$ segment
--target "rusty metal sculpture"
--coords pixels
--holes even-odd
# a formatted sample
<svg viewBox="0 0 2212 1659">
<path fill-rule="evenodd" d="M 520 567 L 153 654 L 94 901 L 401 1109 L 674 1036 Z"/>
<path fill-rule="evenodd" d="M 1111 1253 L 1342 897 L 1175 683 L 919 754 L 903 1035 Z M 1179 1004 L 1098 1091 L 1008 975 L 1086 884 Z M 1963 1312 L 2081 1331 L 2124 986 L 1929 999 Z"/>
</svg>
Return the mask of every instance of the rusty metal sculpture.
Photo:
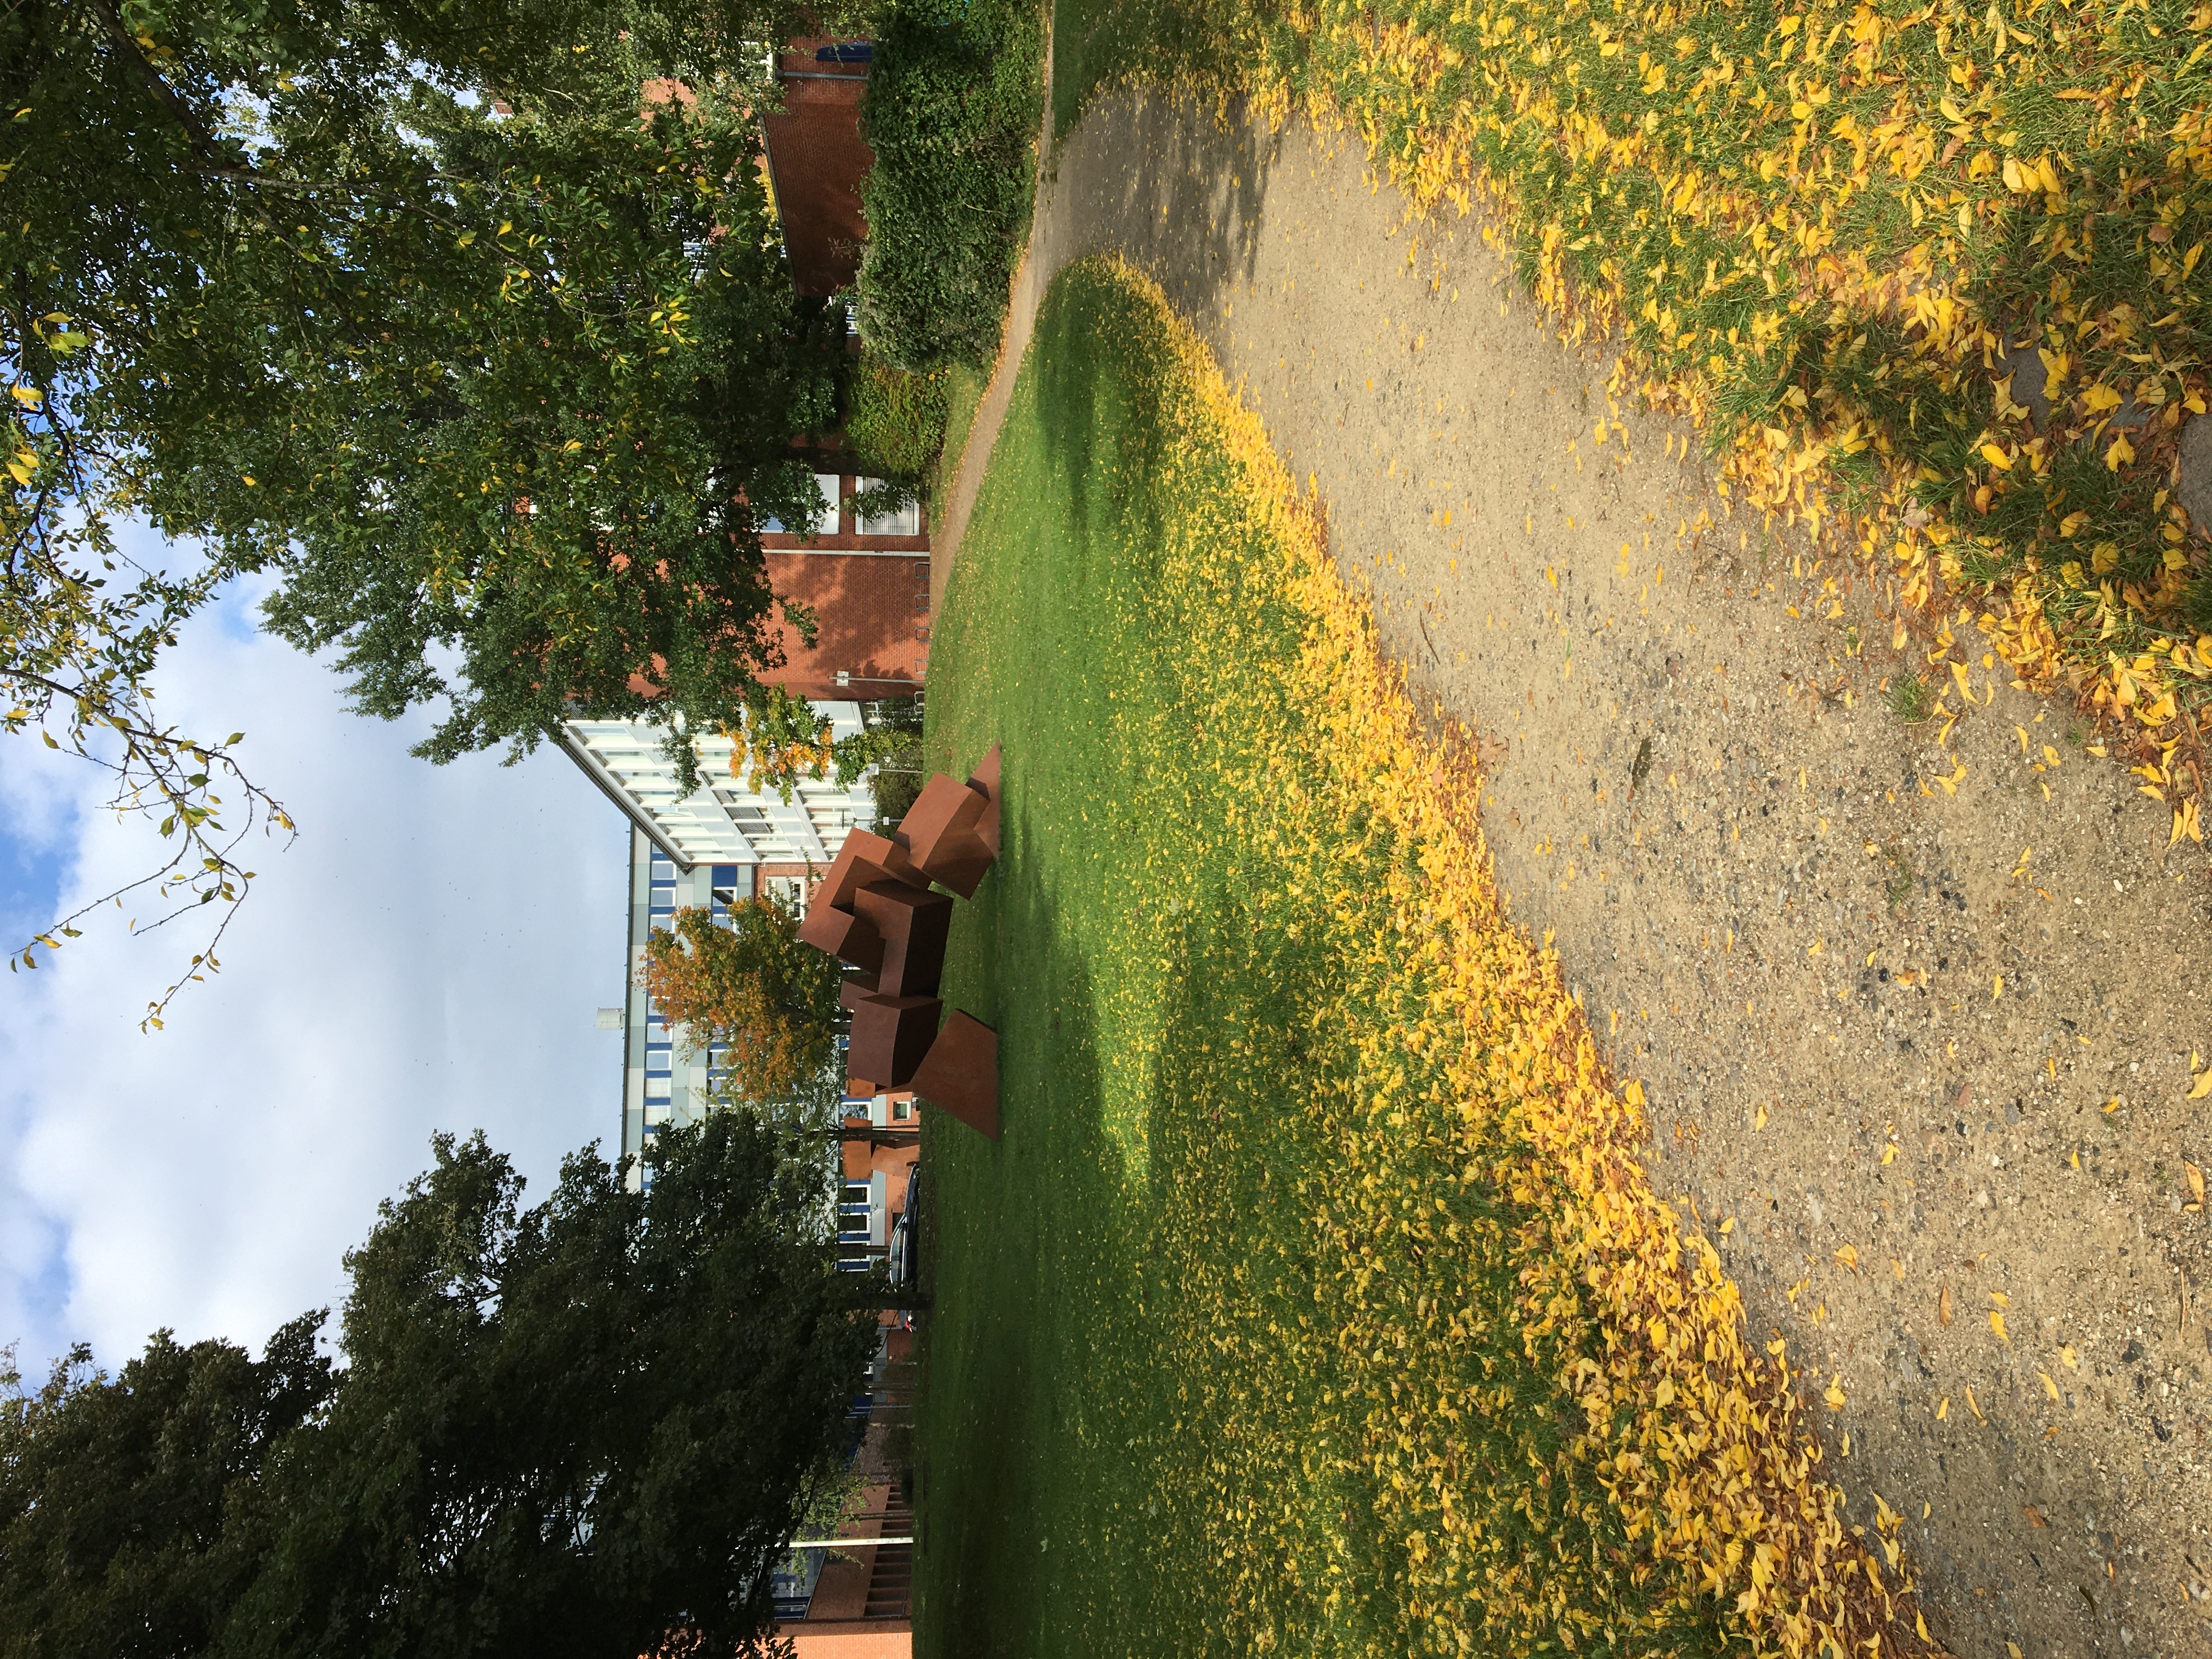
<svg viewBox="0 0 2212 1659">
<path fill-rule="evenodd" d="M 953 900 L 931 890 L 933 882 L 968 900 L 1000 851 L 1000 750 L 995 744 L 964 784 L 940 773 L 932 777 L 892 837 L 851 830 L 828 875 L 817 887 L 800 930 L 801 939 L 860 970 L 864 978 L 848 981 L 841 998 L 852 1017 L 848 1060 L 848 1087 L 868 1091 L 908 1087 L 990 1139 L 998 1139 L 996 1036 L 992 1029 L 958 1010 L 939 1031 L 943 1005 L 938 997 Z"/>
</svg>

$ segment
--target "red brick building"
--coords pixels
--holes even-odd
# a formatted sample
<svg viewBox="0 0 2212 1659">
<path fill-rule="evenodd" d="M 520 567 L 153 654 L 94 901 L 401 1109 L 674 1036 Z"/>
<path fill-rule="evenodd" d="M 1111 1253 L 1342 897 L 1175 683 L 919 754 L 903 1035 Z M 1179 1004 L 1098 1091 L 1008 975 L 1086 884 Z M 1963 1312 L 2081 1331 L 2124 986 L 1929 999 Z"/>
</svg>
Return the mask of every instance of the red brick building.
<svg viewBox="0 0 2212 1659">
<path fill-rule="evenodd" d="M 887 1311 L 869 1384 L 869 1421 L 853 1467 L 863 1484 L 856 1511 L 836 1532 L 847 1543 L 808 1568 L 815 1575 L 803 1590 L 804 1616 L 781 1620 L 777 1634 L 793 1639 L 799 1659 L 910 1659 L 913 1516 L 903 1470 L 890 1455 L 890 1425 L 904 1420 L 910 1407 L 913 1334 L 900 1316 Z M 915 1146 L 878 1146 L 864 1137 L 845 1140 L 841 1152 L 840 1251 L 850 1253 L 855 1267 L 871 1263 L 900 1228 L 919 1152 Z M 911 1091 L 867 1103 L 848 1102 L 848 1130 L 912 1127 Z"/>
<path fill-rule="evenodd" d="M 811 649 L 783 630 L 788 666 L 772 678 L 809 700 L 872 700 L 913 694 L 924 678 L 929 628 L 929 539 L 919 510 L 863 520 L 852 510 L 852 499 L 866 483 L 836 447 L 811 451 L 818 486 L 832 509 L 814 526 L 780 526 L 763 538 L 773 590 L 813 610 L 821 633 Z M 781 106 L 763 121 L 766 161 L 795 289 L 803 296 L 828 297 L 850 288 L 866 232 L 860 191 L 874 158 L 860 130 L 859 113 L 872 56 L 872 43 L 817 39 L 794 40 L 777 58 Z"/>
<path fill-rule="evenodd" d="M 775 69 L 782 107 L 764 118 L 763 132 L 769 183 L 782 227 L 795 288 L 802 296 L 833 295 L 850 284 L 866 231 L 860 189 L 873 163 L 873 154 L 860 133 L 859 112 L 870 68 L 869 61 L 846 61 L 873 55 L 869 44 L 816 38 L 793 40 L 778 57 Z"/>
<path fill-rule="evenodd" d="M 787 625 L 781 629 L 787 665 L 767 678 L 812 701 L 872 700 L 915 695 L 925 678 L 929 634 L 930 543 L 918 507 L 879 519 L 861 519 L 850 504 L 865 481 L 848 471 L 835 470 L 844 459 L 839 451 L 812 451 L 817 489 L 836 507 L 804 533 L 780 526 L 762 537 L 770 585 L 778 596 L 810 607 L 817 623 L 817 643 L 807 647 Z"/>
</svg>

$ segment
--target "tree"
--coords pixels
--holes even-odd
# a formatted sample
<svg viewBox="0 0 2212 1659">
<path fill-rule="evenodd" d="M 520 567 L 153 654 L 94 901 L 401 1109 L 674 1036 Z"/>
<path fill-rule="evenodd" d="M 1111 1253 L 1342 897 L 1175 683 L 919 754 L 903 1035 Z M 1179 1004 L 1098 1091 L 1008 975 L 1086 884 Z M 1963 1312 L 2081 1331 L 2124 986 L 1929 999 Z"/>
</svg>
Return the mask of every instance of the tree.
<svg viewBox="0 0 2212 1659">
<path fill-rule="evenodd" d="M 726 928 L 700 908 L 678 908 L 671 928 L 653 931 L 638 981 L 666 1023 L 685 1026 L 694 1052 L 722 1044 L 726 1094 L 733 1100 L 759 1103 L 812 1099 L 837 1081 L 835 1070 L 842 1012 L 839 1000 L 842 973 L 836 960 L 799 939 L 798 916 L 770 899 L 755 897 L 730 905 Z"/>
<path fill-rule="evenodd" d="M 773 1617 L 771 1570 L 850 1445 L 847 1407 L 864 1377 L 882 1279 L 839 1271 L 830 1258 L 827 1160 L 794 1164 L 756 1115 L 734 1110 L 661 1137 L 642 1192 L 589 1149 L 567 1161 L 555 1194 L 526 1212 L 519 1176 L 483 1139 L 437 1139 L 434 1166 L 385 1206 L 368 1240 L 346 1259 L 352 1282 L 340 1327 L 344 1366 L 316 1397 L 311 1316 L 290 1328 L 292 1393 L 246 1377 L 237 1351 L 221 1348 L 207 1368 L 222 1386 L 152 1388 L 178 1367 L 162 1337 L 113 1384 L 71 1374 L 9 1415 L 0 1532 L 0 1654 L 209 1654 L 217 1659 L 434 1659 L 483 1655 L 734 1654 L 757 1649 Z M 152 1445 L 185 1472 L 168 1487 L 138 1471 L 167 1468 Z M 230 1400 L 277 1400 L 254 1417 Z M 220 1456 L 200 1443 L 251 1448 Z"/>
<path fill-rule="evenodd" d="M 729 763 L 731 775 L 755 793 L 775 789 L 787 805 L 800 781 L 834 778 L 841 787 L 849 787 L 863 773 L 918 748 L 919 715 L 871 725 L 842 738 L 835 738 L 832 720 L 806 701 L 780 687 L 763 687 L 749 706 L 743 724 L 728 729 L 736 744 Z"/>
<path fill-rule="evenodd" d="M 831 423 L 842 356 L 840 314 L 794 298 L 757 167 L 760 59 L 745 41 L 779 36 L 795 14 L 779 0 L 514 0 L 485 5 L 337 0 L 268 8 L 243 0 L 49 0 L 0 13 L 0 84 L 15 118 L 0 125 L 0 369 L 9 383 L 0 494 L 0 715 L 119 766 L 122 799 L 164 819 L 200 895 L 234 901 L 246 877 L 221 839 L 194 842 L 230 755 L 151 718 L 153 668 L 181 620 L 236 573 L 275 572 L 270 625 L 306 649 L 335 648 L 362 711 L 389 718 L 427 702 L 446 712 L 422 752 L 436 760 L 501 743 L 525 750 L 568 713 L 657 721 L 689 770 L 689 732 L 735 726 L 778 651 L 759 528 L 808 514 L 817 497 L 789 441 Z M 131 570 L 112 532 L 127 514 L 207 550 L 185 574 Z"/>
<path fill-rule="evenodd" d="M 0 1653 L 10 1659 L 157 1659 L 204 1651 L 265 1554 L 270 1534 L 266 1513 L 228 1500 L 264 1477 L 274 1449 L 329 1398 L 331 1368 L 314 1351 L 320 1310 L 286 1325 L 271 1338 L 261 1361 L 220 1340 L 179 1346 L 164 1330 L 112 1380 L 93 1371 L 88 1350 L 76 1349 L 36 1394 L 25 1395 L 10 1369 L 0 1407 Z"/>
<path fill-rule="evenodd" d="M 765 1629 L 772 1615 L 770 1571 L 805 1507 L 807 1479 L 842 1450 L 847 1403 L 860 1385 L 872 1335 L 864 1281 L 838 1272 L 823 1250 L 825 1170 L 793 1167 L 751 1115 L 729 1111 L 693 1129 L 666 1133 L 649 1190 L 635 1193 L 593 1153 L 570 1158 L 550 1200 L 518 1215 L 519 1179 L 481 1140 L 437 1143 L 437 1166 L 386 1208 L 373 1237 L 347 1260 L 355 1281 L 343 1322 L 348 1369 L 325 1418 L 283 1472 L 287 1524 L 268 1565 L 231 1620 L 223 1651 L 241 1656 L 599 1653 L 634 1659 L 680 1629 L 707 1651 L 732 1651 Z"/>
</svg>

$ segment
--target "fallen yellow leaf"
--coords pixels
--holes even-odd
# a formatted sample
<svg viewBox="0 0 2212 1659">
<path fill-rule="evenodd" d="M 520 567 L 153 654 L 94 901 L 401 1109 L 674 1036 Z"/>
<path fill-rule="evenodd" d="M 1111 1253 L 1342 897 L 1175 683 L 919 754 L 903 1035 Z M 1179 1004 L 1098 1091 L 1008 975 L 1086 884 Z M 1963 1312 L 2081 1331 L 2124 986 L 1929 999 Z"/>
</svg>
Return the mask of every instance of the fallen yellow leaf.
<svg viewBox="0 0 2212 1659">
<path fill-rule="evenodd" d="M 1940 1401 L 1935 1414 L 1936 1421 L 1947 1420 L 1949 1401 L 1946 1395 Z"/>
<path fill-rule="evenodd" d="M 2009 1340 L 2006 1328 L 2004 1316 L 2001 1311 L 1992 1310 L 1988 1316 L 1990 1327 L 2000 1340 L 2008 1343 Z"/>
<path fill-rule="evenodd" d="M 1833 1252 L 1835 1260 L 1852 1270 L 1856 1272 L 1858 1259 L 1855 1246 L 1847 1243 Z"/>
<path fill-rule="evenodd" d="M 1832 1409 L 1841 1409 L 1845 1403 L 1846 1397 L 1838 1382 L 1832 1381 L 1822 1396 Z"/>
<path fill-rule="evenodd" d="M 1938 1316 L 1940 1325 L 1948 1328 L 1953 1322 L 1953 1301 L 1951 1289 L 1946 1285 L 1942 1288 L 1939 1298 Z"/>
<path fill-rule="evenodd" d="M 1966 1399 L 1970 1410 L 1978 1420 L 1986 1423 L 1986 1419 L 1981 1412 L 1970 1385 L 1966 1390 Z"/>
<path fill-rule="evenodd" d="M 2056 1403 L 2061 1397 L 2061 1392 L 2057 1386 L 2046 1372 L 2039 1370 L 2037 1374 L 2041 1381 L 2049 1398 Z"/>
<path fill-rule="evenodd" d="M 2078 1358 L 2075 1349 L 2070 1345 L 2062 1345 L 2058 1351 L 2062 1361 L 2069 1370 L 2078 1369 Z"/>
</svg>

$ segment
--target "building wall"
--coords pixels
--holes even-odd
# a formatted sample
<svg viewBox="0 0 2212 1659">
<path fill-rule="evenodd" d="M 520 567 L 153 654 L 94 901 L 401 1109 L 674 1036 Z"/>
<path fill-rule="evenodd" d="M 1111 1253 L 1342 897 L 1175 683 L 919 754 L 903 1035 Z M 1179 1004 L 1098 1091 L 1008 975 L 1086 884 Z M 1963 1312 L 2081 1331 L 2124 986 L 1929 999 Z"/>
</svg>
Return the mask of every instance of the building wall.
<svg viewBox="0 0 2212 1659">
<path fill-rule="evenodd" d="M 673 763 L 663 753 L 661 732 L 641 721 L 571 720 L 562 728 L 562 745 L 628 817 L 680 864 L 796 862 L 830 865 L 850 828 L 873 822 L 873 799 L 864 781 L 843 788 L 832 779 L 800 781 L 788 802 L 775 793 L 755 793 L 729 770 L 735 744 L 726 735 L 702 735 L 696 739 L 702 786 L 689 795 L 683 794 Z M 833 738 L 858 734 L 863 727 L 859 701 L 821 701 L 815 706 L 830 720 Z"/>
<path fill-rule="evenodd" d="M 859 107 L 866 83 L 867 65 L 820 63 L 814 52 L 826 40 L 794 40 L 779 57 L 777 74 L 783 106 L 766 116 L 763 125 L 770 175 L 796 289 L 802 295 L 827 296 L 848 287 L 857 268 L 859 246 L 866 235 L 860 188 L 873 163 L 872 151 L 860 134 Z"/>
<path fill-rule="evenodd" d="M 787 1622 L 778 1626 L 778 1634 L 793 1641 L 797 1659 L 912 1659 L 911 1623 L 905 1619 L 873 1620 Z"/>
<path fill-rule="evenodd" d="M 624 1060 L 621 1148 L 625 1158 L 641 1155 L 647 1137 L 669 1123 L 687 1124 L 705 1112 L 709 1090 L 721 1075 L 714 1051 L 695 1056 L 685 1053 L 685 1032 L 663 1022 L 637 981 L 651 931 L 672 927 L 676 909 L 696 906 L 717 916 L 757 892 L 755 868 L 738 863 L 703 863 L 680 869 L 634 824 L 630 842 L 629 947 L 625 974 Z"/>
<path fill-rule="evenodd" d="M 775 634 L 787 658 L 787 666 L 764 678 L 811 699 L 848 697 L 877 699 L 912 694 L 925 678 L 929 635 L 929 542 L 918 507 L 885 519 L 862 519 L 852 510 L 853 498 L 876 481 L 842 470 L 845 458 L 833 448 L 813 452 L 816 480 L 827 509 L 814 526 L 772 528 L 762 537 L 770 586 L 775 593 L 812 609 L 819 626 L 816 643 L 809 647 L 789 626 L 779 624 Z"/>
<path fill-rule="evenodd" d="M 767 553 L 768 576 L 777 595 L 811 608 L 819 626 L 816 643 L 808 647 L 788 625 L 778 624 L 787 665 L 762 677 L 811 700 L 854 698 L 878 699 L 914 695 L 926 676 L 929 632 L 929 561 L 926 547 L 918 556 L 890 556 L 866 552 L 770 550 Z"/>
</svg>

